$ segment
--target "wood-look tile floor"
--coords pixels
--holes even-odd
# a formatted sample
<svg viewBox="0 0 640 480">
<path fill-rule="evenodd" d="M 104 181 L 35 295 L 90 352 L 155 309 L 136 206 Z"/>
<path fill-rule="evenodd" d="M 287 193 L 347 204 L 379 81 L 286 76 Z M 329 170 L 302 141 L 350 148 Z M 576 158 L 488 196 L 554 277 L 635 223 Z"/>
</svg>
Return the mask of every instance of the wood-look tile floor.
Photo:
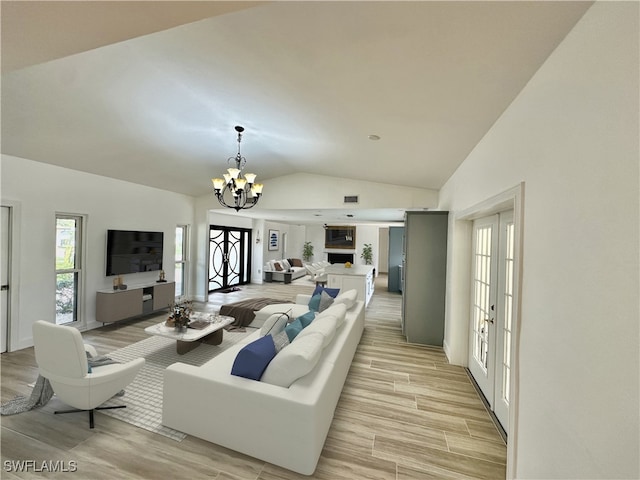
<svg viewBox="0 0 640 480">
<path fill-rule="evenodd" d="M 1 478 L 160 479 L 274 480 L 308 478 L 337 480 L 370 479 L 408 480 L 413 479 L 505 479 L 506 447 L 462 367 L 448 364 L 442 349 L 407 344 L 400 327 L 400 294 L 386 292 L 386 276 L 380 275 L 376 282 L 376 291 L 366 312 L 366 326 L 340 399 L 316 472 L 309 478 L 190 436 L 180 443 L 135 427 L 100 413 L 96 413 L 96 427 L 90 431 L 86 414 L 53 415 L 53 411 L 66 407 L 55 398 L 41 409 L 1 419 Z M 1 355 L 1 401 L 5 402 L 17 395 L 28 395 L 38 374 L 32 348 Z M 86 342 L 95 345 L 101 355 L 146 338 L 144 328 L 160 321 L 156 315 L 106 326 L 83 334 Z M 279 283 L 242 286 L 239 292 L 211 294 L 208 304 L 198 305 L 204 310 L 214 310 L 223 304 L 258 296 L 293 300 L 297 293 L 311 293 L 314 285 L 304 278 L 287 285 Z M 77 473 L 9 472 L 4 461 L 33 459 L 40 467 L 43 461 L 77 462 Z"/>
</svg>

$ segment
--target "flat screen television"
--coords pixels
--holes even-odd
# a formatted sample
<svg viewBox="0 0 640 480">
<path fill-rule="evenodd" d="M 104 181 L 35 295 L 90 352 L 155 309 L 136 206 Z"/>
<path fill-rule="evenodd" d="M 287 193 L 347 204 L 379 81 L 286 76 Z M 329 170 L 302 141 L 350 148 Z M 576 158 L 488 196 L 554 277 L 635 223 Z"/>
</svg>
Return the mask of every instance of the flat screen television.
<svg viewBox="0 0 640 480">
<path fill-rule="evenodd" d="M 108 230 L 107 235 L 106 270 L 106 276 L 162 270 L 163 254 L 163 232 L 132 231 L 124 230 Z"/>
<path fill-rule="evenodd" d="M 356 244 L 355 235 L 356 226 L 327 226 L 325 229 L 325 248 L 354 249 Z"/>
</svg>

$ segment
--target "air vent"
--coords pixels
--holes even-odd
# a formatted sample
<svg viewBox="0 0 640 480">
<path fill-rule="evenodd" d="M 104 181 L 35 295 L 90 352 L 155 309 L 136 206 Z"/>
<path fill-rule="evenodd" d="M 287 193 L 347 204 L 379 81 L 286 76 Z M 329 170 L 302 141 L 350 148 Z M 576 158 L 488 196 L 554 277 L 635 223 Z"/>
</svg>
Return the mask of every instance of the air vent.
<svg viewBox="0 0 640 480">
<path fill-rule="evenodd" d="M 358 196 L 356 195 L 352 196 L 344 196 L 344 203 L 358 203 Z"/>
</svg>

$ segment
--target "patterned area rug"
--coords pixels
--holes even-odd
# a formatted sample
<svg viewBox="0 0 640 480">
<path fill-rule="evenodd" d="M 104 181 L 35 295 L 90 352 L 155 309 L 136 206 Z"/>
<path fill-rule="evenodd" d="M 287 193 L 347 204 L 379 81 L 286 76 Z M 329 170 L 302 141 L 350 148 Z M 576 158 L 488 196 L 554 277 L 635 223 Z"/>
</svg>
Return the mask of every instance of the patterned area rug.
<svg viewBox="0 0 640 480">
<path fill-rule="evenodd" d="M 193 350 L 183 355 L 178 355 L 176 351 L 176 340 L 156 336 L 152 336 L 146 339 L 126 347 L 107 354 L 108 357 L 123 363 L 142 357 L 146 358 L 146 363 L 133 382 L 125 388 L 125 396 L 112 398 L 104 405 L 127 405 L 124 409 L 101 410 L 100 412 L 149 431 L 180 441 L 185 438 L 186 434 L 162 425 L 163 372 L 170 365 L 177 362 L 198 366 L 203 364 L 253 332 L 252 328 L 244 332 L 224 332 L 222 344 L 216 346 L 212 345 L 202 344 Z"/>
</svg>

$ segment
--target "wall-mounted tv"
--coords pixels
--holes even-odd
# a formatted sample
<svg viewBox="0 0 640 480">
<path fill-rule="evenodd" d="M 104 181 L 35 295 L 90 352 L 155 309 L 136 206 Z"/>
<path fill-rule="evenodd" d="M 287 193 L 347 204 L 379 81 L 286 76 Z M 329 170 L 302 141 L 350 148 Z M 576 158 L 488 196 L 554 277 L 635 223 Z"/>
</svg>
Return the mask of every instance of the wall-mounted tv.
<svg viewBox="0 0 640 480">
<path fill-rule="evenodd" d="M 325 229 L 325 248 L 355 249 L 356 241 L 355 234 L 356 230 L 356 226 L 327 226 Z"/>
<path fill-rule="evenodd" d="M 124 230 L 107 230 L 106 275 L 109 276 L 133 273 L 155 271 L 162 270 L 163 254 L 163 232 L 134 231 Z"/>
</svg>

